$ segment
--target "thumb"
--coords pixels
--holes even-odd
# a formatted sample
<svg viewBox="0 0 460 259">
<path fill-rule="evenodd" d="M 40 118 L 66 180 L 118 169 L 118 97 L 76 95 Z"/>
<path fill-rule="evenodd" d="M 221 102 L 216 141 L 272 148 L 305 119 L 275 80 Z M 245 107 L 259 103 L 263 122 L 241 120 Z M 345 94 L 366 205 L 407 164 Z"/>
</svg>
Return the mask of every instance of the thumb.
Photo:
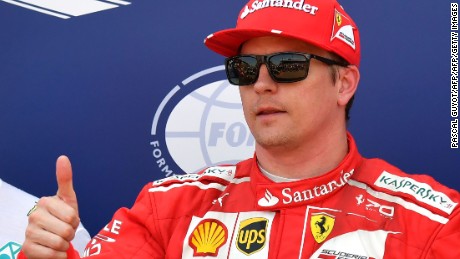
<svg viewBox="0 0 460 259">
<path fill-rule="evenodd" d="M 71 164 L 69 159 L 65 156 L 60 156 L 56 162 L 56 176 L 58 187 L 57 196 L 74 209 L 78 214 L 78 206 L 76 194 L 73 187 L 72 170 Z"/>
</svg>

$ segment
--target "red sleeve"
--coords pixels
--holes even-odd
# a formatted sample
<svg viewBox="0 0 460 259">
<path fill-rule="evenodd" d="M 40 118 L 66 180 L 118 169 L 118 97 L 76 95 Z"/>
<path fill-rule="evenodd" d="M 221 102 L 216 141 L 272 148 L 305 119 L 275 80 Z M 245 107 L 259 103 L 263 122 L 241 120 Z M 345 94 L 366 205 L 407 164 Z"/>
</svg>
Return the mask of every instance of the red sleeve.
<svg viewBox="0 0 460 259">
<path fill-rule="evenodd" d="M 451 218 L 448 223 L 443 226 L 438 233 L 435 238 L 433 242 L 426 258 L 429 259 L 436 259 L 440 258 L 445 259 L 456 259 L 460 258 L 460 208 Z"/>
<path fill-rule="evenodd" d="M 93 257 L 98 259 L 131 258 L 147 259 L 164 258 L 164 250 L 158 241 L 160 234 L 156 226 L 156 218 L 153 213 L 152 204 L 149 191 L 151 184 L 147 184 L 139 195 L 131 209 L 123 208 L 119 209 L 114 215 L 110 223 L 105 226 L 88 244 L 85 250 L 85 257 Z"/>
<path fill-rule="evenodd" d="M 151 259 L 164 258 L 164 249 L 158 240 L 161 239 L 159 231 L 156 226 L 156 218 L 153 213 L 149 190 L 152 184 L 147 184 L 139 195 L 131 209 L 123 208 L 119 209 L 114 215 L 110 223 L 105 226 L 88 244 L 84 253 L 84 257 L 88 257 L 96 259 L 130 258 L 147 259 Z M 68 259 L 79 259 L 78 253 L 72 248 L 68 252 Z M 19 258 L 26 259 L 21 253 Z"/>
</svg>

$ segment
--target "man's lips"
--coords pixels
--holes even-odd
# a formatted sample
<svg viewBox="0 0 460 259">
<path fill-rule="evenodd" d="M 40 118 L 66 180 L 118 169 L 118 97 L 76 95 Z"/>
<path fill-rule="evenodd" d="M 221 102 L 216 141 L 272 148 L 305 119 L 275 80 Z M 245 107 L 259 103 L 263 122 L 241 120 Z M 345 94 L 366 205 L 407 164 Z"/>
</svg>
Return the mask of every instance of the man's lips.
<svg viewBox="0 0 460 259">
<path fill-rule="evenodd" d="M 283 113 L 287 113 L 284 110 L 272 107 L 266 107 L 264 108 L 260 108 L 256 110 L 256 115 L 258 116 L 269 115 L 273 115 Z"/>
</svg>

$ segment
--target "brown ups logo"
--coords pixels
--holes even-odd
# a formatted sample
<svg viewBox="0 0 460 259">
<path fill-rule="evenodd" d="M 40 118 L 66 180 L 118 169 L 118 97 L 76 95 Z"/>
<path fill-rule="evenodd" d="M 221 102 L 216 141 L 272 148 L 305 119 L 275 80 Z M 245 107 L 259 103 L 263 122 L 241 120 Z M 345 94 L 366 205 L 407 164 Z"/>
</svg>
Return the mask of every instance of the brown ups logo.
<svg viewBox="0 0 460 259">
<path fill-rule="evenodd" d="M 265 246 L 266 240 L 266 235 L 268 223 L 268 219 L 260 217 L 255 217 L 257 218 L 252 218 L 242 221 L 239 226 L 239 230 L 237 238 L 236 243 L 238 250 L 248 256 L 257 252 L 261 250 Z"/>
</svg>

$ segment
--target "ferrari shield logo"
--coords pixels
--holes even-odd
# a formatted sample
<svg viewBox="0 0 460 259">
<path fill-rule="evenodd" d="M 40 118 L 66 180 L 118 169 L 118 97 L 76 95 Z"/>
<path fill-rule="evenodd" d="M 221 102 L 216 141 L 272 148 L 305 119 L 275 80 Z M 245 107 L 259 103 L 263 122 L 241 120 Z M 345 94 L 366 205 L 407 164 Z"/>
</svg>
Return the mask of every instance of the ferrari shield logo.
<svg viewBox="0 0 460 259">
<path fill-rule="evenodd" d="M 312 234 L 317 243 L 322 243 L 329 235 L 331 233 L 334 226 L 335 220 L 334 216 L 330 215 L 326 213 L 315 213 L 317 214 L 312 214 L 310 221 L 310 226 Z"/>
<path fill-rule="evenodd" d="M 335 13 L 332 33 L 331 38 L 331 43 L 334 39 L 338 39 L 342 41 L 348 45 L 354 50 L 356 50 L 355 33 L 356 28 L 354 28 L 352 23 L 350 19 L 345 16 L 337 10 L 335 10 Z"/>
<path fill-rule="evenodd" d="M 336 10 L 336 24 L 339 26 L 341 26 L 342 22 L 342 15 L 338 12 Z"/>
</svg>

